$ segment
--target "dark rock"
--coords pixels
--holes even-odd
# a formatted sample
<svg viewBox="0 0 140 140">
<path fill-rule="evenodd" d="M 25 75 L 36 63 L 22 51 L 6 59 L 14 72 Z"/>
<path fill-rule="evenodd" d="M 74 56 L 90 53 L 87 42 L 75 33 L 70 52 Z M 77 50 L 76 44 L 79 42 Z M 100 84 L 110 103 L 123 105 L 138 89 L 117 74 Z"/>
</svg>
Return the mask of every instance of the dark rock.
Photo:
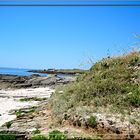
<svg viewBox="0 0 140 140">
<path fill-rule="evenodd" d="M 58 77 L 55 75 L 50 76 L 46 77 L 43 77 L 37 74 L 34 74 L 30 76 L 20 76 L 14 75 L 0 74 L 0 88 L 2 89 L 4 87 L 20 88 L 36 87 L 43 86 L 43 87 L 48 86 L 54 86 L 66 84 L 74 81 L 76 79 L 70 78 L 62 78 Z M 4 84 L 1 84 L 2 83 Z"/>
<path fill-rule="evenodd" d="M 25 84 L 18 84 L 14 85 L 14 87 L 19 88 L 24 88 L 31 87 L 33 85 L 31 84 L 26 83 L 28 84 L 23 83 Z"/>
<path fill-rule="evenodd" d="M 131 131 L 129 135 L 131 139 L 135 137 L 134 133 L 132 132 Z"/>
<path fill-rule="evenodd" d="M 66 130 L 65 129 L 64 134 L 68 134 L 68 131 Z"/>
<path fill-rule="evenodd" d="M 40 77 L 40 75 L 38 74 L 32 74 L 31 77 Z"/>
<path fill-rule="evenodd" d="M 111 131 L 112 131 L 117 134 L 120 134 L 121 133 L 119 129 L 113 126 L 111 129 L 110 127 Z"/>
<path fill-rule="evenodd" d="M 115 123 L 111 120 L 107 120 L 109 125 L 113 125 Z"/>
</svg>

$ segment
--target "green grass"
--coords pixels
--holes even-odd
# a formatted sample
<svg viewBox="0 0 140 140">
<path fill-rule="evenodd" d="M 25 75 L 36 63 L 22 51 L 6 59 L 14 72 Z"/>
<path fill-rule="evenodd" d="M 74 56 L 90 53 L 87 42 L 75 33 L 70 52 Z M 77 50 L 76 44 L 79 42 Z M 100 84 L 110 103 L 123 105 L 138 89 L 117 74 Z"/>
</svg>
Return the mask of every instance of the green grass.
<svg viewBox="0 0 140 140">
<path fill-rule="evenodd" d="M 16 140 L 16 135 L 10 134 L 0 134 L 0 140 Z"/>
<path fill-rule="evenodd" d="M 16 113 L 16 117 L 19 118 L 21 117 L 29 114 L 35 112 L 36 108 L 35 106 L 31 107 L 24 109 L 25 108 L 17 110 Z"/>
<path fill-rule="evenodd" d="M 88 122 L 89 126 L 93 128 L 97 126 L 97 124 L 96 117 L 94 116 L 90 116 L 90 119 L 89 117 Z"/>
<path fill-rule="evenodd" d="M 66 136 L 61 132 L 57 130 L 55 130 L 51 132 L 50 131 L 49 136 L 39 135 L 38 135 L 31 137 L 31 140 L 69 140 L 67 139 L 76 140 L 100 140 L 102 139 L 98 136 L 97 136 L 93 138 L 87 137 L 89 138 L 78 137 L 70 138 L 66 138 Z"/>
<path fill-rule="evenodd" d="M 31 140 L 66 140 L 66 136 L 61 132 L 57 130 L 54 130 L 48 133 L 50 134 L 48 136 L 38 135 L 32 137 Z"/>
<path fill-rule="evenodd" d="M 8 132 L 9 133 L 2 131 L 0 133 L 0 140 L 16 140 L 16 134 L 15 134 Z"/>
<path fill-rule="evenodd" d="M 38 136 L 34 136 L 30 139 L 33 140 L 47 140 L 49 139 L 45 136 L 41 135 L 36 135 Z"/>
<path fill-rule="evenodd" d="M 51 140 L 66 140 L 66 136 L 61 132 L 57 130 L 53 130 L 55 131 L 49 132 L 49 134 L 48 139 Z"/>
<path fill-rule="evenodd" d="M 140 52 L 132 52 L 127 55 L 124 55 L 119 57 L 105 58 L 98 62 L 94 65 L 87 71 L 83 74 L 77 78 L 76 82 L 72 84 L 67 85 L 62 88 L 57 90 L 53 95 L 51 98 L 50 103 L 51 103 L 54 116 L 55 116 L 62 119 L 64 113 L 73 114 L 77 114 L 80 112 L 76 112 L 78 108 L 86 108 L 85 110 L 91 109 L 90 110 L 90 114 L 95 112 L 96 111 L 101 111 L 97 109 L 99 108 L 103 108 L 105 109 L 109 107 L 109 110 L 112 111 L 120 113 L 124 113 L 126 111 L 128 112 L 135 108 L 140 107 L 140 73 L 138 69 L 139 67 L 140 69 Z M 61 89 L 63 92 L 59 92 Z M 83 116 L 85 112 L 83 112 Z"/>
</svg>

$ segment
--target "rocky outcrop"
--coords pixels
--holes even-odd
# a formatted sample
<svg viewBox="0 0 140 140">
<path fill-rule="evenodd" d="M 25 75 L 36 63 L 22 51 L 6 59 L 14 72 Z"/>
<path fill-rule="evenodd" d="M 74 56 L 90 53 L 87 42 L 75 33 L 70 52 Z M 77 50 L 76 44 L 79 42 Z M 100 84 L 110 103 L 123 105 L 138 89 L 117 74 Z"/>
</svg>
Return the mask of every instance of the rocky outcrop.
<svg viewBox="0 0 140 140">
<path fill-rule="evenodd" d="M 41 87 L 49 86 L 54 87 L 54 86 L 66 84 L 74 81 L 76 79 L 73 77 L 74 78 L 70 77 L 65 77 L 61 78 L 56 76 L 57 75 L 48 76 L 44 77 L 37 74 L 36 74 L 29 76 L 22 76 L 12 75 L 4 74 L 0 74 L 0 87 L 1 89 L 6 88 L 23 88 L 34 87 L 38 87 L 43 86 Z"/>
</svg>

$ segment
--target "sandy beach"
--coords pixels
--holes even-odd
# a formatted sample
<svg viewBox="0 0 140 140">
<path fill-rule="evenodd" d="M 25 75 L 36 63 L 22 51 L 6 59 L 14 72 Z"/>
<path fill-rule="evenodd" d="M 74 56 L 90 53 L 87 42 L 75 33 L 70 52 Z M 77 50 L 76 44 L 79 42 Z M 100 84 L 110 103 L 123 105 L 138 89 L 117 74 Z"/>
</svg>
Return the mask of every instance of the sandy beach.
<svg viewBox="0 0 140 140">
<path fill-rule="evenodd" d="M 31 101 L 21 102 L 20 99 L 23 98 L 37 97 L 40 98 L 49 98 L 50 96 L 54 91 L 55 90 L 51 89 L 48 87 L 42 88 L 44 87 L 39 87 L 41 88 L 36 88 L 20 89 L 14 89 L 0 90 L 0 126 L 1 126 L 6 122 L 10 121 L 16 118 L 16 115 L 11 115 L 9 112 L 12 110 L 23 108 L 25 108 L 33 106 L 37 106 L 39 103 L 39 101 Z"/>
</svg>

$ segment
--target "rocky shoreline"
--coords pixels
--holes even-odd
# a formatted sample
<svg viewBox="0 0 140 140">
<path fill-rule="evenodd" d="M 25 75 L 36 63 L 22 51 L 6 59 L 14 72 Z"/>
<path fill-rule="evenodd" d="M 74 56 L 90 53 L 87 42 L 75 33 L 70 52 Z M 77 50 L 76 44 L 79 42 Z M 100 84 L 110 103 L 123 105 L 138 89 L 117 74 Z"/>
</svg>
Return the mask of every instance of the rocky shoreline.
<svg viewBox="0 0 140 140">
<path fill-rule="evenodd" d="M 55 90 L 56 87 L 59 86 L 67 84 L 72 82 L 75 81 L 75 77 L 64 77 L 62 78 L 55 75 L 43 76 L 37 75 L 39 74 L 34 74 L 30 76 L 23 76 L 4 74 L 0 74 L 0 103 L 1 101 L 0 110 L 0 135 L 4 133 L 7 134 L 16 134 L 17 139 L 25 139 L 26 136 L 36 128 L 36 123 L 34 120 L 30 119 L 30 113 L 32 114 L 34 111 L 40 107 L 48 102 L 47 100 Z M 26 122 L 26 123 L 21 119 L 23 116 L 23 119 L 26 115 L 26 121 L 30 120 L 31 124 Z M 10 123 L 8 122 L 12 122 L 12 126 L 11 128 L 7 128 L 6 123 Z M 24 127 L 19 125 L 21 124 L 25 124 Z"/>
<path fill-rule="evenodd" d="M 4 74 L 0 74 L 0 89 L 15 88 L 25 88 L 34 87 L 32 88 L 41 87 L 47 87 L 45 86 L 54 87 L 60 85 L 68 84 L 69 83 L 74 81 L 75 79 L 75 77 L 64 77 L 62 78 L 55 75 L 46 76 L 46 77 L 38 75 L 39 74 L 34 74 L 30 76 L 22 76 L 14 75 Z"/>
</svg>

